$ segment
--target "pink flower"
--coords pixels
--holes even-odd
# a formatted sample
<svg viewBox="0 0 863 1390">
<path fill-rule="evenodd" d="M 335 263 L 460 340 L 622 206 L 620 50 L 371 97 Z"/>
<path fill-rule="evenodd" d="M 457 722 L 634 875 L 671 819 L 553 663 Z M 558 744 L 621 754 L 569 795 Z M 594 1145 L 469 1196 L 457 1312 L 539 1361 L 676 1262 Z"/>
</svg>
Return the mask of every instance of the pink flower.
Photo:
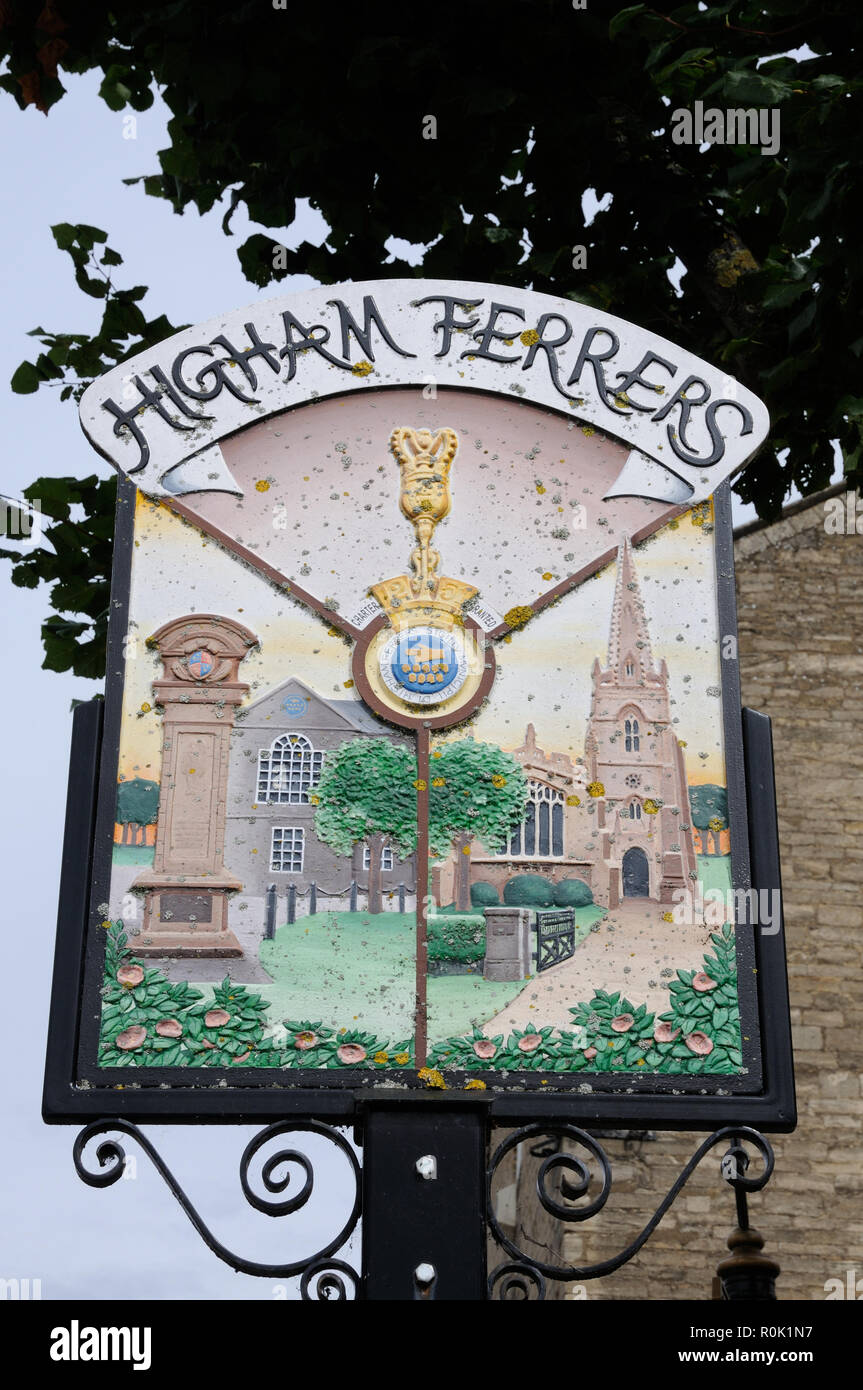
<svg viewBox="0 0 863 1390">
<path fill-rule="evenodd" d="M 712 1051 L 714 1045 L 712 1040 L 704 1033 L 700 1031 L 695 1031 L 683 1038 L 685 1045 L 695 1054 L 701 1056 L 709 1055 Z"/>
<path fill-rule="evenodd" d="M 204 1019 L 205 1025 L 209 1028 L 219 1028 L 228 1023 L 230 1016 L 228 1012 L 221 1008 L 215 1008 L 206 1013 Z"/>
<path fill-rule="evenodd" d="M 123 1051 L 131 1051 L 141 1047 L 146 1039 L 146 1029 L 140 1025 L 134 1025 L 119 1033 L 115 1040 L 116 1047 Z"/>
<path fill-rule="evenodd" d="M 178 1020 L 174 1019 L 168 1019 L 157 1022 L 155 1031 L 159 1036 L 169 1038 L 180 1038 L 183 1032 L 182 1027 Z"/>
<path fill-rule="evenodd" d="M 583 1051 L 583 1056 L 588 1060 L 593 1060 L 597 1055 L 597 1049 L 594 1047 L 589 1047 Z"/>
<path fill-rule="evenodd" d="M 543 1041 L 542 1035 L 533 1033 L 534 1034 L 526 1034 L 519 1039 L 518 1044 L 519 1050 L 526 1052 L 532 1052 L 539 1048 Z"/>
<path fill-rule="evenodd" d="M 698 992 L 708 992 L 718 987 L 719 982 L 703 972 L 697 972 L 692 979 L 692 988 Z"/>
<path fill-rule="evenodd" d="M 491 1039 L 483 1038 L 473 1042 L 473 1049 L 476 1055 L 483 1059 L 491 1059 L 495 1054 L 497 1049 L 495 1044 Z"/>
<path fill-rule="evenodd" d="M 294 1041 L 295 1048 L 302 1050 L 308 1050 L 316 1046 L 318 1040 L 316 1035 L 311 1031 L 305 1031 L 295 1034 Z"/>
<path fill-rule="evenodd" d="M 657 1022 L 654 1032 L 654 1040 L 658 1043 L 669 1043 L 674 1041 L 678 1036 L 680 1032 L 680 1028 L 673 1028 L 671 1022 Z"/>
<path fill-rule="evenodd" d="M 358 1044 L 354 1043 L 345 1043 L 338 1047 L 337 1051 L 337 1055 L 340 1061 L 346 1064 L 358 1064 L 365 1060 L 367 1053 L 365 1048 Z"/>
<path fill-rule="evenodd" d="M 628 1013 L 624 1013 L 613 1018 L 610 1025 L 613 1031 L 620 1033 L 628 1031 L 633 1027 L 635 1021 L 634 1016 Z"/>
<path fill-rule="evenodd" d="M 144 978 L 144 971 L 140 965 L 135 964 L 123 966 L 117 971 L 117 981 L 128 988 L 133 988 L 140 984 Z"/>
</svg>

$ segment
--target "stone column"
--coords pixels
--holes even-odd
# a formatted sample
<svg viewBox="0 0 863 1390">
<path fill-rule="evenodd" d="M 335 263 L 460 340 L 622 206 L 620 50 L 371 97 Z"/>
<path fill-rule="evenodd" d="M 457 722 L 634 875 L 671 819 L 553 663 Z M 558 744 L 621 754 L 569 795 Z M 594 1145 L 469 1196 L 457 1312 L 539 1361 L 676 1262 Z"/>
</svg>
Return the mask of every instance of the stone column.
<svg viewBox="0 0 863 1390">
<path fill-rule="evenodd" d="M 524 980 L 531 972 L 531 942 L 530 913 L 527 908 L 513 907 L 488 907 L 483 910 L 486 922 L 486 951 L 484 971 L 484 978 L 503 982 Z"/>
<path fill-rule="evenodd" d="M 147 642 L 158 649 L 163 665 L 163 676 L 152 683 L 155 700 L 163 709 L 162 762 L 154 863 L 130 885 L 146 894 L 143 932 L 134 944 L 136 956 L 206 957 L 240 957 L 243 949 L 228 927 L 228 894 L 244 886 L 223 864 L 230 737 L 236 710 L 250 687 L 237 679 L 239 664 L 258 638 L 235 620 L 210 614 L 191 614 L 165 624 Z"/>
</svg>

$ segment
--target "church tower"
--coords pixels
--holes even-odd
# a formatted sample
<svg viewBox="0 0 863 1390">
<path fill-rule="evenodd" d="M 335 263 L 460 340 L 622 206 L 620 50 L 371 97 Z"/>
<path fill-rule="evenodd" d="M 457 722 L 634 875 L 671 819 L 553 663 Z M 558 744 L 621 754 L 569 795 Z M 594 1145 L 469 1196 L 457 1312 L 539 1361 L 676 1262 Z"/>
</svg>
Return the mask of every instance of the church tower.
<svg viewBox="0 0 863 1390">
<path fill-rule="evenodd" d="M 601 859 L 601 877 L 606 877 L 609 907 L 615 907 L 621 898 L 644 897 L 670 904 L 675 889 L 692 886 L 689 876 L 697 872 L 683 751 L 673 730 L 666 661 L 655 663 L 630 540 L 626 536 L 619 547 L 606 665 L 595 659 L 592 671 L 592 697 L 585 744 L 585 757 L 591 782 L 602 783 L 605 795 L 596 800 L 597 830 Z"/>
</svg>

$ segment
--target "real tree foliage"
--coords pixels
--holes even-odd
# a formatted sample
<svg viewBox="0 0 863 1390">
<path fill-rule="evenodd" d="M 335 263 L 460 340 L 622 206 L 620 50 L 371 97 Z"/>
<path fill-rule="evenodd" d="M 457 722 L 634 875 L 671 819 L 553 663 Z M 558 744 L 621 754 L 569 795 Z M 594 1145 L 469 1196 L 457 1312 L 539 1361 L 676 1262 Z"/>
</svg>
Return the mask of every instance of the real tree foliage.
<svg viewBox="0 0 863 1390">
<path fill-rule="evenodd" d="M 430 759 L 431 775 L 429 790 L 429 839 L 432 854 L 443 858 L 455 847 L 455 907 L 462 912 L 470 912 L 470 865 L 471 845 L 476 839 L 492 853 L 503 846 L 515 823 L 522 819 L 528 795 L 527 779 L 520 765 L 512 755 L 491 744 L 481 743 L 470 738 L 442 745 Z"/>
<path fill-rule="evenodd" d="M 394 744 L 386 738 L 356 738 L 325 754 L 321 776 L 312 797 L 318 806 L 315 819 L 316 835 L 339 855 L 349 855 L 356 844 L 367 844 L 370 852 L 368 891 L 369 913 L 382 912 L 381 877 L 381 852 L 384 847 L 392 847 L 401 859 L 416 849 L 417 835 L 416 757 L 408 747 Z"/>
<path fill-rule="evenodd" d="M 713 838 L 713 854 L 717 856 L 720 852 L 719 834 L 728 825 L 728 805 L 726 788 L 715 784 L 690 785 L 689 794 L 692 822 L 699 831 L 703 845 L 708 846 L 708 832 Z"/>
<path fill-rule="evenodd" d="M 323 282 L 417 274 L 526 285 L 617 312 L 721 365 L 766 400 L 773 419 L 772 440 L 736 487 L 767 518 L 775 515 L 793 482 L 805 494 L 826 485 L 832 468 L 831 439 L 839 441 L 850 481 L 860 483 L 863 440 L 861 285 L 856 190 L 861 164 L 861 7 L 851 0 L 734 0 L 701 6 L 696 0 L 665 9 L 591 1 L 583 11 L 562 0 L 466 0 L 425 9 L 382 3 L 338 7 L 265 4 L 264 0 L 88 1 L 2 0 L 0 50 L 9 60 L 0 84 L 23 107 L 33 103 L 53 118 L 70 72 L 102 71 L 101 97 L 114 112 L 145 111 L 157 86 L 172 114 L 159 170 L 140 170 L 144 193 L 166 200 L 175 211 L 223 209 L 225 234 L 239 205 L 261 229 L 236 249 L 245 275 L 260 288 L 299 272 Z M 73 386 L 170 332 L 164 316 L 140 323 L 138 290 L 102 290 L 101 272 L 119 260 L 81 263 L 105 234 L 74 228 L 70 249 L 81 289 L 104 297 L 108 322 L 96 336 L 42 333 L 43 355 L 16 373 L 16 390 Z M 778 108 L 782 145 L 774 156 L 746 146 L 695 147 L 671 143 L 671 112 L 698 100 L 709 106 Z M 274 261 L 275 230 L 290 226 L 300 197 L 319 209 L 331 229 L 322 247 L 304 243 Z M 52 640 L 67 643 L 66 667 L 82 670 L 77 648 L 99 634 L 90 624 Z M 406 264 L 391 236 L 426 248 L 421 265 Z M 588 226 L 581 201 L 591 188 L 607 208 Z M 62 575 L 85 580 L 86 564 L 68 557 Z M 678 296 L 666 275 L 679 259 L 686 269 Z M 587 248 L 586 269 L 573 269 L 574 246 Z M 108 519 L 106 494 L 88 502 Z"/>
</svg>

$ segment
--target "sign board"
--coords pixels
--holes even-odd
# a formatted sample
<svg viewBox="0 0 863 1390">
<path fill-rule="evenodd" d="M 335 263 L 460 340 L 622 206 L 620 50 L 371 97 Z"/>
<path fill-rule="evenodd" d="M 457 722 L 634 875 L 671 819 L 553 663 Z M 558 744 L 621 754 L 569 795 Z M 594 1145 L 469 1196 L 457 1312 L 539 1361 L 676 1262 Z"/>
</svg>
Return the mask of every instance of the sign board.
<svg viewBox="0 0 863 1390">
<path fill-rule="evenodd" d="M 740 385 L 667 341 L 578 303 L 491 285 L 393 279 L 271 299 L 178 334 L 94 382 L 80 403 L 85 433 L 121 473 L 104 727 L 98 753 L 83 731 L 75 754 L 46 1095 L 48 1119 L 101 1115 L 243 1119 L 295 1111 L 347 1117 L 364 1087 L 484 1092 L 501 1120 L 550 1116 L 699 1127 L 749 1117 L 782 1128 L 792 1123 L 778 880 L 752 884 L 739 698 L 727 482 L 766 438 L 766 408 Z M 775 837 L 769 793 L 754 803 L 749 805 Z M 98 783 L 91 835 L 86 810 L 87 767 Z"/>
</svg>

